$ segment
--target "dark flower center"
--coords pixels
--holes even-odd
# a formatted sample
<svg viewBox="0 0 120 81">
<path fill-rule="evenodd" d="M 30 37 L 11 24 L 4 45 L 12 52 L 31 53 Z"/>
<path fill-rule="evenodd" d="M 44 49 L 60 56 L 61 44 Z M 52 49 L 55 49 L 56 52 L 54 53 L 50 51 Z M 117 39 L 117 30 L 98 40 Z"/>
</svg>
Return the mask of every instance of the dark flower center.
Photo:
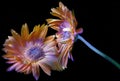
<svg viewBox="0 0 120 81">
<path fill-rule="evenodd" d="M 35 60 L 36 60 L 43 56 L 44 54 L 43 50 L 39 47 L 38 46 L 34 46 L 36 47 L 33 47 L 29 49 L 27 54 L 30 59 Z"/>
</svg>

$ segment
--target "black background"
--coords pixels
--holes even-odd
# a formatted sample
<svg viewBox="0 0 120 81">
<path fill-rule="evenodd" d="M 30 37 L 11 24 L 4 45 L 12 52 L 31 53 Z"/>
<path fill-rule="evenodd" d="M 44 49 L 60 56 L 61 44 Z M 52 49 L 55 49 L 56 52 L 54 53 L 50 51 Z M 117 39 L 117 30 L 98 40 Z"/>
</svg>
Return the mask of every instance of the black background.
<svg viewBox="0 0 120 81">
<path fill-rule="evenodd" d="M 114 1 L 115 2 L 96 1 L 74 0 L 61 0 L 65 6 L 66 5 L 70 10 L 74 10 L 76 18 L 78 22 L 78 26 L 76 27 L 83 27 L 84 31 L 81 35 L 88 41 L 97 48 L 105 53 L 120 63 L 120 53 L 119 49 L 120 45 L 119 41 L 120 33 L 119 29 L 120 25 L 120 12 L 119 3 Z M 51 76 L 48 76 L 41 70 L 39 81 L 61 81 L 65 80 L 80 81 L 96 81 L 101 80 L 101 81 L 105 80 L 110 81 L 120 81 L 120 70 L 104 59 L 92 51 L 85 45 L 80 41 L 78 40 L 74 45 L 72 52 L 74 58 L 74 62 L 73 63 L 70 59 L 68 64 L 68 68 L 61 72 L 53 71 L 52 72 Z M 34 25 L 46 23 L 45 19 L 53 17 L 49 13 L 51 8 L 56 7 L 58 6 L 59 0 L 44 0 L 38 1 L 40 2 L 34 0 L 34 2 L 30 1 L 26 2 L 7 2 L 1 3 L 0 16 L 0 47 L 3 48 L 3 44 L 8 35 L 11 35 L 10 30 L 13 29 L 20 33 L 20 31 L 22 24 L 27 23 L 31 32 Z M 10 72 L 6 72 L 6 69 L 11 65 L 5 64 L 6 60 L 2 59 L 2 55 L 4 55 L 4 53 L 1 49 L 0 53 L 0 81 L 29 81 L 35 81 L 35 80 L 32 75 L 33 74 L 25 75 L 21 73 L 18 73 L 14 71 Z M 49 28 L 48 35 L 53 34 L 54 34 L 54 30 L 50 29 Z"/>
</svg>

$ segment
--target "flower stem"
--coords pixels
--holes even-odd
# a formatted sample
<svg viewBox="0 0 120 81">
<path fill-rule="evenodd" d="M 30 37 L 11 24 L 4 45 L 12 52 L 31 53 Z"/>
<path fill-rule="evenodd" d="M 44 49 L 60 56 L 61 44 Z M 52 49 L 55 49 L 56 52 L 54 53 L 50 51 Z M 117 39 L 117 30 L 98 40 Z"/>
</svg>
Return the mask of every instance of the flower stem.
<svg viewBox="0 0 120 81">
<path fill-rule="evenodd" d="M 120 64 L 110 57 L 96 48 L 83 38 L 82 36 L 78 35 L 77 34 L 77 39 L 81 40 L 81 41 L 93 51 L 99 55 L 107 60 L 114 65 L 119 69 L 120 69 Z"/>
</svg>

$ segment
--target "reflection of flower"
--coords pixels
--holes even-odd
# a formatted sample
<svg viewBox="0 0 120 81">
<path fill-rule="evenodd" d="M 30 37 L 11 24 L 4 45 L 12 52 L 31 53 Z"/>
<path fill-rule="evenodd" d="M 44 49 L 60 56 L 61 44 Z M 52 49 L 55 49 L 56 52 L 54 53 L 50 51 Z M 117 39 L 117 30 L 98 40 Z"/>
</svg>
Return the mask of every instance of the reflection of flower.
<svg viewBox="0 0 120 81">
<path fill-rule="evenodd" d="M 48 26 L 43 24 L 40 28 L 40 25 L 34 27 L 33 31 L 29 34 L 29 31 L 26 23 L 22 27 L 21 32 L 21 36 L 13 30 L 11 30 L 12 36 L 8 36 L 8 38 L 5 42 L 4 44 L 4 48 L 3 50 L 7 53 L 3 57 L 8 60 L 7 63 L 12 64 L 13 64 L 12 66 L 8 68 L 8 71 L 14 70 L 15 68 L 15 71 L 23 73 L 28 74 L 32 73 L 35 79 L 38 80 L 40 71 L 39 67 L 41 67 L 44 72 L 48 75 L 50 75 L 51 71 L 51 69 L 54 70 L 61 70 L 61 69 L 58 63 L 57 58 L 58 55 L 56 46 L 56 42 L 54 40 L 55 35 L 49 36 L 45 38 L 46 34 L 47 34 Z"/>
<path fill-rule="evenodd" d="M 50 9 L 52 10 L 51 14 L 54 16 L 61 18 L 59 19 L 54 19 L 50 18 L 52 19 L 47 19 L 47 21 L 50 27 L 58 31 L 56 35 L 59 49 L 61 50 L 59 50 L 60 56 L 60 61 L 64 69 L 65 68 L 67 67 L 68 56 L 69 57 L 73 60 L 72 55 L 70 53 L 70 49 L 72 49 L 72 44 L 73 46 L 74 39 L 76 35 L 76 34 L 81 33 L 82 33 L 83 29 L 82 31 L 82 28 L 80 28 L 76 30 L 77 22 L 75 17 L 71 11 L 65 6 L 60 2 L 59 3 L 59 7 Z"/>
</svg>

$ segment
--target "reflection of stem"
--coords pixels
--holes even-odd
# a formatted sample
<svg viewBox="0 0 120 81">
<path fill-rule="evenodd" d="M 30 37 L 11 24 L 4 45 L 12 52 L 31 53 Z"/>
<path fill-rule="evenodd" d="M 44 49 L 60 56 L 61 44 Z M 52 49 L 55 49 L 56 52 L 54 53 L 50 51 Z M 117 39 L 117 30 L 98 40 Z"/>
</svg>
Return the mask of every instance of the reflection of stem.
<svg viewBox="0 0 120 81">
<path fill-rule="evenodd" d="M 79 39 L 80 40 L 92 50 L 96 53 L 104 58 L 110 62 L 114 65 L 119 69 L 120 69 L 120 64 L 114 60 L 110 57 L 106 55 L 106 54 L 102 52 L 97 49 L 83 38 L 82 36 L 78 35 L 77 34 L 77 39 Z"/>
</svg>

